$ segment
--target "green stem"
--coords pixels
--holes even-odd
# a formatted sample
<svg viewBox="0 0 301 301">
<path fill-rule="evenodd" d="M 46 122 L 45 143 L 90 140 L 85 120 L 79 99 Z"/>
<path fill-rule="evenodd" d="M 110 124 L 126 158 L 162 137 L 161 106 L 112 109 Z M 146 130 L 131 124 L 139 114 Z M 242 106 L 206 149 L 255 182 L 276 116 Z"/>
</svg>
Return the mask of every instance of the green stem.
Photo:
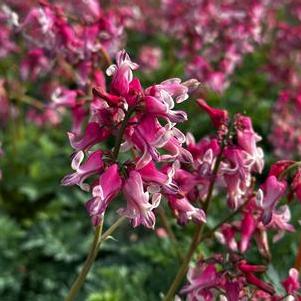
<svg viewBox="0 0 301 301">
<path fill-rule="evenodd" d="M 80 288 L 81 288 L 95 260 L 100 246 L 102 242 L 106 240 L 121 224 L 126 218 L 123 216 L 116 220 L 110 227 L 110 228 L 101 235 L 103 226 L 103 218 L 100 224 L 96 227 L 93 241 L 88 255 L 83 267 L 78 276 L 74 282 L 66 298 L 65 297 L 65 301 L 73 301 L 76 297 Z"/>
<path fill-rule="evenodd" d="M 96 258 L 101 243 L 111 235 L 125 219 L 125 217 L 119 218 L 102 236 L 103 220 L 103 216 L 100 224 L 96 227 L 95 232 L 94 239 L 89 253 L 82 269 L 80 273 L 73 284 L 65 300 L 66 301 L 73 301 L 75 298 L 79 290 L 83 285 L 88 273 L 92 266 Z M 125 114 L 124 120 L 122 122 L 120 129 L 116 138 L 113 154 L 113 160 L 116 161 L 119 153 L 122 140 L 125 129 L 130 118 L 136 107 L 134 106 L 129 108 L 129 110 Z"/>
<path fill-rule="evenodd" d="M 112 235 L 112 234 L 123 222 L 124 220 L 125 222 L 126 218 L 125 216 L 122 216 L 116 220 L 117 221 L 113 223 L 115 224 L 112 224 L 108 230 L 104 232 L 100 239 L 98 243 L 98 247 L 97 245 L 98 248 L 104 240 L 105 241 L 108 237 Z"/>
<path fill-rule="evenodd" d="M 112 65 L 112 61 L 107 51 L 102 47 L 100 48 L 100 52 L 101 52 L 106 64 L 106 67 L 110 67 L 108 66 Z"/>
<path fill-rule="evenodd" d="M 163 226 L 167 232 L 168 235 L 173 244 L 178 258 L 181 263 L 184 259 L 184 258 L 179 248 L 179 244 L 177 239 L 172 229 L 167 217 L 163 208 L 161 206 L 157 208 L 157 211 L 159 215 Z"/>
<path fill-rule="evenodd" d="M 225 223 L 229 221 L 237 215 L 246 204 L 248 202 L 245 202 L 234 211 L 227 216 L 221 221 L 217 224 L 204 235 L 201 240 L 202 241 L 212 236 L 216 230 L 217 230 Z"/>
<path fill-rule="evenodd" d="M 172 283 L 163 301 L 171 301 L 175 294 L 180 284 L 185 276 L 187 272 L 190 261 L 192 259 L 193 255 L 201 240 L 202 235 L 204 227 L 204 222 L 196 226 L 195 232 L 188 251 L 179 269 L 177 274 Z M 203 209 L 205 213 L 207 213 L 212 195 L 214 186 L 217 176 L 218 170 L 220 165 L 223 151 L 217 159 L 214 167 L 212 180 L 211 180 L 206 199 L 204 203 Z"/>
<path fill-rule="evenodd" d="M 103 225 L 103 217 L 99 225 L 95 228 L 95 232 L 93 241 L 88 255 L 83 267 L 80 272 L 80 273 L 74 282 L 66 298 L 65 297 L 65 301 L 73 301 L 77 295 L 79 290 L 82 286 L 83 285 L 87 275 L 92 266 L 93 263 L 96 257 L 98 251 L 99 241 L 101 236 Z"/>
</svg>

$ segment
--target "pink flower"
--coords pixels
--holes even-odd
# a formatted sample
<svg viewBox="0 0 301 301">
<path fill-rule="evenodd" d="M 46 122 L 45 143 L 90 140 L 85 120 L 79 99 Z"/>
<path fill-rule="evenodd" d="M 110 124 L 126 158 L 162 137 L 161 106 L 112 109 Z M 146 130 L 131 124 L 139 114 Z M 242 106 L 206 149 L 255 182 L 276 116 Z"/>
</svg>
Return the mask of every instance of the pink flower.
<svg viewBox="0 0 301 301">
<path fill-rule="evenodd" d="M 43 75 L 50 69 L 51 65 L 51 64 L 48 59 L 45 55 L 43 50 L 39 48 L 35 48 L 35 49 L 29 51 L 25 57 L 22 61 L 20 65 L 20 70 L 21 78 L 24 80 L 31 79 L 29 80 L 34 80 L 39 76 Z"/>
<path fill-rule="evenodd" d="M 177 192 L 179 188 L 177 186 L 173 181 L 171 171 L 166 174 L 157 169 L 155 164 L 153 163 L 155 162 L 150 161 L 149 163 L 137 171 L 141 176 L 143 181 L 149 185 L 150 186 L 159 186 L 159 190 L 161 186 L 162 188 L 165 193 L 175 193 Z"/>
<path fill-rule="evenodd" d="M 277 209 L 272 212 L 272 214 L 271 221 L 265 226 L 269 229 L 273 229 L 278 230 L 278 232 L 273 238 L 273 242 L 275 242 L 281 239 L 285 233 L 285 231 L 292 232 L 296 231 L 293 225 L 289 224 L 290 218 L 291 220 L 291 215 L 289 207 L 287 205 L 283 205 Z"/>
<path fill-rule="evenodd" d="M 197 102 L 200 107 L 204 110 L 206 111 L 206 112 L 209 116 L 210 117 L 213 124 L 217 129 L 221 127 L 222 125 L 226 125 L 228 121 L 228 112 L 224 110 L 218 109 L 211 107 L 202 99 L 198 99 Z"/>
<path fill-rule="evenodd" d="M 70 9 L 72 9 L 70 13 L 77 14 L 84 19 L 89 22 L 91 22 L 95 21 L 100 17 L 101 13 L 101 9 L 99 4 L 98 1 L 94 0 L 76 0 L 71 2 Z M 68 5 L 68 3 L 64 3 L 64 5 Z"/>
<path fill-rule="evenodd" d="M 176 103 L 182 102 L 188 98 L 188 88 L 182 84 L 180 79 L 174 78 L 165 81 L 158 85 L 154 85 L 146 89 L 145 92 L 146 97 L 144 99 L 146 111 L 149 113 L 166 118 L 168 120 L 175 123 L 182 122 L 187 120 L 187 114 L 182 111 L 173 111 L 173 109 L 176 101 Z"/>
<path fill-rule="evenodd" d="M 299 272 L 294 268 L 293 268 L 289 270 L 289 274 L 288 278 L 283 281 L 282 283 L 287 293 L 290 295 L 297 293 L 300 288 L 299 276 Z"/>
<path fill-rule="evenodd" d="M 226 294 L 227 298 L 227 301 L 235 301 L 239 300 L 239 297 L 241 289 L 241 284 L 239 280 L 231 280 L 227 279 L 227 281 L 225 285 Z"/>
<path fill-rule="evenodd" d="M 301 170 L 300 167 L 294 176 L 292 184 L 292 188 L 296 196 L 300 203 L 301 201 Z"/>
<path fill-rule="evenodd" d="M 185 137 L 183 133 L 175 127 L 173 127 L 167 131 L 166 136 L 170 138 L 167 141 L 162 147 L 164 150 L 168 151 L 168 154 L 164 154 L 159 157 L 163 161 L 172 161 L 176 159 L 177 159 L 181 162 L 189 164 L 192 164 L 193 160 L 192 156 L 188 150 L 181 145 L 185 142 Z"/>
<path fill-rule="evenodd" d="M 89 200 L 86 204 L 86 208 L 88 212 L 91 217 L 93 225 L 96 226 L 98 225 L 101 219 L 102 215 L 105 211 L 109 204 L 117 195 L 120 191 L 122 187 L 122 180 L 119 174 L 118 169 L 118 164 L 113 164 L 101 174 L 97 185 L 93 187 L 92 194 L 93 198 Z"/>
<path fill-rule="evenodd" d="M 155 71 L 156 70 L 160 68 L 161 61 L 162 57 L 162 52 L 160 48 L 158 47 L 144 46 L 140 48 L 139 55 L 139 60 L 142 68 L 147 72 Z"/>
<path fill-rule="evenodd" d="M 109 67 L 106 71 L 107 75 L 109 76 L 113 76 L 113 78 L 111 84 L 111 90 L 118 95 L 125 96 L 129 91 L 129 85 L 133 78 L 132 70 L 136 70 L 139 66 L 137 64 L 132 62 L 130 59 L 129 55 L 124 50 L 117 52 L 116 59 L 116 65 L 114 64 Z"/>
<path fill-rule="evenodd" d="M 269 176 L 265 182 L 259 190 L 257 194 L 257 202 L 259 207 L 262 208 L 263 212 L 262 216 L 262 220 L 264 224 L 268 224 L 271 220 L 273 211 L 278 201 L 284 196 L 286 189 L 287 185 L 285 181 L 280 181 L 274 176 Z"/>
<path fill-rule="evenodd" d="M 185 224 L 189 221 L 192 220 L 196 223 L 205 223 L 206 221 L 206 216 L 205 212 L 201 209 L 193 206 L 186 197 L 178 198 L 176 196 L 172 195 L 168 195 L 167 197 L 169 205 L 177 218 L 178 222 L 181 224 Z"/>
<path fill-rule="evenodd" d="M 244 217 L 241 223 L 241 227 L 240 229 L 241 235 L 240 246 L 240 250 L 243 254 L 247 249 L 249 245 L 250 241 L 250 240 L 256 228 L 256 225 L 257 223 L 252 213 L 253 212 L 245 212 L 244 215 Z"/>
<path fill-rule="evenodd" d="M 175 111 L 171 110 L 171 105 L 169 108 L 168 104 L 160 99 L 156 98 L 152 96 L 146 96 L 144 99 L 146 112 L 150 114 L 152 114 L 159 117 L 163 117 L 172 122 L 176 123 L 183 122 L 187 120 L 187 114 L 183 111 Z"/>
<path fill-rule="evenodd" d="M 244 260 L 242 260 L 242 261 L 238 263 L 238 269 L 243 272 L 247 282 L 268 293 L 272 295 L 273 293 L 274 295 L 275 291 L 271 284 L 265 282 L 254 275 L 255 271 L 260 273 L 266 271 L 266 267 L 262 265 L 253 265 L 249 264 Z"/>
<path fill-rule="evenodd" d="M 226 223 L 222 225 L 219 231 L 215 232 L 215 236 L 220 243 L 227 246 L 230 250 L 235 251 L 239 250 L 238 249 L 237 243 L 235 239 L 236 231 L 234 227 L 231 225 Z"/>
<path fill-rule="evenodd" d="M 214 164 L 216 160 L 216 158 L 220 153 L 221 149 L 217 139 L 213 138 L 205 138 L 201 139 L 197 144 L 194 138 L 191 133 L 187 133 L 186 138 L 187 150 L 192 154 L 194 161 L 194 165 L 198 170 L 201 175 L 209 175 L 212 173 Z"/>
<path fill-rule="evenodd" d="M 250 118 L 242 115 L 237 115 L 235 120 L 237 137 L 238 144 L 242 149 L 246 151 L 248 155 L 247 160 L 249 160 L 252 167 L 257 172 L 261 173 L 263 168 L 264 163 L 263 156 L 263 151 L 261 148 L 257 147 L 256 143 L 262 139 L 253 129 L 252 122 Z"/>
<path fill-rule="evenodd" d="M 262 290 L 270 294 L 271 295 L 273 295 L 275 292 L 274 288 L 268 283 L 267 283 L 262 280 L 258 278 L 252 273 L 245 273 L 245 276 L 248 283 L 253 285 Z"/>
<path fill-rule="evenodd" d="M 21 25 L 23 36 L 27 39 L 29 43 L 31 43 L 36 46 L 52 50 L 55 44 L 55 16 L 53 12 L 50 8 L 46 7 L 32 8 Z"/>
<path fill-rule="evenodd" d="M 268 176 L 269 174 L 269 176 L 273 175 L 278 178 L 283 171 L 284 171 L 291 165 L 296 162 L 289 160 L 280 160 L 273 164 L 272 165 L 270 168 Z"/>
<path fill-rule="evenodd" d="M 88 150 L 93 146 L 98 143 L 107 139 L 110 133 L 111 132 L 107 129 L 99 126 L 98 123 L 94 122 L 90 122 L 87 126 L 83 135 L 80 135 L 76 133 L 70 132 L 68 132 L 69 140 L 72 147 L 76 150 Z"/>
<path fill-rule="evenodd" d="M 188 294 L 189 300 L 197 300 L 202 299 L 202 290 L 213 287 L 218 285 L 219 281 L 219 276 L 216 268 L 214 264 L 199 263 L 196 268 L 190 268 L 187 274 L 188 285 L 187 283 L 180 292 L 183 294 Z"/>
<path fill-rule="evenodd" d="M 184 101 L 188 98 L 188 87 L 185 85 L 181 83 L 181 79 L 177 78 L 172 78 L 162 82 L 158 85 L 152 86 L 155 87 L 157 92 L 161 94 L 161 96 L 165 98 L 166 99 L 170 98 L 174 99 L 176 103 L 180 103 Z M 145 90 L 148 91 L 148 90 L 149 89 Z"/>
<path fill-rule="evenodd" d="M 231 208 L 236 208 L 242 202 L 242 198 L 245 194 L 250 186 L 251 179 L 250 168 L 250 164 L 246 159 L 245 152 L 237 147 L 233 146 L 231 147 L 227 147 L 224 151 L 224 156 L 225 158 L 222 163 L 220 168 L 228 193 L 228 203 Z"/>
<path fill-rule="evenodd" d="M 142 155 L 138 161 L 136 167 L 138 169 L 142 168 L 152 160 L 159 161 L 160 155 L 157 149 L 165 145 L 168 140 L 169 136 L 166 135 L 166 129 L 162 127 L 159 123 L 157 119 L 150 115 L 146 115 L 141 118 L 138 125 L 136 126 L 132 135 L 130 138 L 132 142 L 142 153 Z"/>
<path fill-rule="evenodd" d="M 66 176 L 62 179 L 61 184 L 67 186 L 74 185 L 78 185 L 84 190 L 89 190 L 90 186 L 82 183 L 90 176 L 101 172 L 103 169 L 102 151 L 98 150 L 91 154 L 83 164 L 80 164 L 84 158 L 84 153 L 80 150 L 74 157 L 71 165 L 75 172 Z"/>
<path fill-rule="evenodd" d="M 78 91 L 73 90 L 65 89 L 61 87 L 57 87 L 52 94 L 51 98 L 53 107 L 57 108 L 59 107 L 63 107 L 72 108 L 76 106 L 77 105 L 77 101 Z"/>
<path fill-rule="evenodd" d="M 107 92 L 105 90 L 103 87 L 95 87 L 97 88 L 93 88 L 92 93 L 93 91 L 94 96 L 99 97 L 99 98 L 104 100 L 111 106 L 117 106 L 121 103 L 122 99 L 121 97 Z"/>
<path fill-rule="evenodd" d="M 159 206 L 161 195 L 158 193 L 154 193 L 152 197 L 151 202 L 149 202 L 149 192 L 144 191 L 142 179 L 140 175 L 136 170 L 131 171 L 128 179 L 126 179 L 123 188 L 123 192 L 124 196 L 127 201 L 127 208 L 122 208 L 118 210 L 119 215 L 123 215 L 132 220 L 133 227 L 137 227 L 141 224 L 148 228 L 153 229 L 155 225 L 155 215 L 153 209 Z"/>
</svg>

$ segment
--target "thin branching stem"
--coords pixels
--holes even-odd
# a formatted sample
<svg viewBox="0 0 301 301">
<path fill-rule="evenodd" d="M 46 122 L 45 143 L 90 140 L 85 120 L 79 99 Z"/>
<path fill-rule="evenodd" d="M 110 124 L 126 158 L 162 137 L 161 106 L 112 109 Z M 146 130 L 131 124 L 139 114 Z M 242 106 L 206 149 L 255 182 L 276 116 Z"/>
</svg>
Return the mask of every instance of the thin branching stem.
<svg viewBox="0 0 301 301">
<path fill-rule="evenodd" d="M 201 224 L 196 225 L 195 231 L 188 251 L 179 269 L 177 274 L 172 283 L 163 301 L 171 301 L 173 298 L 178 288 L 186 274 L 188 269 L 189 264 L 192 258 L 194 253 L 198 246 L 201 240 L 204 227 L 204 223 L 199 223 Z M 216 161 L 213 171 L 213 175 L 208 189 L 208 193 L 204 203 L 203 209 L 205 213 L 207 213 L 212 196 L 214 185 L 216 181 L 218 170 L 220 165 L 223 151 L 222 150 Z"/>
</svg>

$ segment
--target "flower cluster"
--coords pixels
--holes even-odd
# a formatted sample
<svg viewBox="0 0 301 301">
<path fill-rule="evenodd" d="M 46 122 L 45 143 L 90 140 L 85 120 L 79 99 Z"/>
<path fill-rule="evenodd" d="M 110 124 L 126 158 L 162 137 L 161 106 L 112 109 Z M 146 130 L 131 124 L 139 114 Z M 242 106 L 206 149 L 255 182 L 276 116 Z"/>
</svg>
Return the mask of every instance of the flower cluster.
<svg viewBox="0 0 301 301">
<path fill-rule="evenodd" d="M 83 133 L 71 131 L 69 137 L 71 145 L 75 150 L 72 165 L 75 172 L 65 177 L 61 182 L 65 185 L 79 185 L 82 189 L 92 191 L 92 199 L 87 202 L 87 209 L 94 225 L 98 224 L 102 216 L 112 200 L 121 192 L 127 202 L 126 207 L 118 209 L 118 213 L 127 217 L 131 220 L 134 227 L 142 224 L 149 228 L 153 228 L 155 223 L 155 216 L 153 211 L 159 204 L 162 194 L 168 197 L 172 208 L 178 212 L 181 223 L 193 218 L 196 222 L 205 221 L 205 216 L 201 209 L 197 209 L 185 199 L 174 180 L 175 174 L 174 164 L 168 164 L 172 161 L 190 164 L 193 160 L 191 153 L 182 146 L 186 139 L 181 131 L 176 128 L 176 124 L 187 119 L 186 112 L 174 110 L 175 103 L 181 103 L 188 98 L 189 89 L 195 85 L 195 81 L 190 81 L 183 83 L 177 78 L 167 80 L 161 83 L 143 89 L 138 78 L 133 77 L 133 70 L 137 69 L 138 65 L 132 62 L 128 54 L 124 50 L 117 53 L 116 58 L 116 64 L 109 66 L 106 72 L 112 79 L 108 92 L 104 86 L 98 86 L 93 90 L 94 96 L 90 106 L 90 114 L 89 121 Z M 115 145 L 113 150 L 91 149 L 98 144 L 109 139 L 111 137 L 115 137 Z M 119 151 L 125 152 L 125 161 L 118 161 Z M 97 177 L 91 184 L 86 184 L 86 179 L 92 175 Z M 86 153 L 87 159 L 83 162 Z M 158 162 L 162 167 L 156 165 Z"/>
<path fill-rule="evenodd" d="M 301 39 L 300 30 L 301 26 L 300 9 L 300 2 L 297 0 L 288 0 L 285 6 L 281 5 L 283 3 L 272 2 L 273 5 L 269 12 L 267 20 L 267 25 L 269 29 L 265 37 L 265 43 L 270 45 L 266 56 L 268 61 L 265 66 L 264 69 L 268 76 L 271 82 L 279 84 L 283 88 L 288 89 L 289 86 L 292 90 L 300 86 L 300 55 Z M 289 17 L 285 18 L 279 18 L 279 10 Z"/>
<path fill-rule="evenodd" d="M 299 118 L 301 110 L 301 95 L 298 91 L 290 90 L 283 90 L 280 94 L 278 99 L 274 105 L 273 109 L 272 118 L 272 127 L 270 137 L 270 141 L 274 149 L 274 152 L 277 157 L 280 158 L 292 159 L 300 157 L 301 151 L 301 123 Z"/>
<path fill-rule="evenodd" d="M 206 1 L 202 0 L 194 1 L 186 1 L 169 0 L 167 1 L 159 1 L 160 11 L 150 2 L 136 2 L 141 12 L 147 12 L 148 19 L 143 16 L 144 26 L 138 25 L 135 30 L 142 30 L 150 33 L 158 31 L 158 29 L 181 45 L 176 55 L 180 57 L 186 61 L 185 68 L 188 77 L 196 77 L 200 82 L 205 83 L 212 89 L 218 92 L 222 92 L 229 86 L 229 78 L 232 74 L 236 66 L 240 64 L 245 54 L 252 52 L 257 45 L 262 43 L 263 29 L 266 17 L 268 13 L 270 5 L 270 1 L 257 1 L 247 0 L 239 1 L 235 0 L 225 1 Z"/>
<path fill-rule="evenodd" d="M 274 301 L 281 300 L 300 300 L 300 295 L 298 290 L 300 290 L 299 273 L 295 268 L 290 269 L 288 277 L 282 281 L 283 291 L 283 295 L 276 294 L 272 285 L 260 279 L 256 274 L 261 274 L 266 271 L 265 265 L 254 265 L 241 258 L 235 254 L 231 254 L 228 257 L 218 254 L 213 257 L 205 260 L 200 260 L 195 267 L 191 267 L 187 275 L 188 284 L 182 288 L 181 293 L 187 295 L 187 300 L 191 301 L 198 300 L 215 300 L 218 296 L 223 300 L 228 300 L 232 301 L 241 300 L 255 300 L 253 301 L 266 300 Z"/>
<path fill-rule="evenodd" d="M 29 1 L 24 2 L 8 1 L 0 7 L 0 36 L 2 41 L 0 53 L 0 57 L 22 53 L 21 59 L 19 63 L 19 81 L 15 79 L 6 86 L 10 99 L 16 96 L 22 99 L 27 92 L 18 87 L 16 94 L 16 86 L 20 85 L 20 81 L 36 85 L 35 96 L 30 100 L 26 94 L 27 103 L 35 107 L 28 111 L 28 120 L 40 126 L 46 124 L 57 125 L 60 121 L 65 108 L 70 109 L 75 123 L 80 114 L 79 107 L 83 105 L 83 100 L 78 100 L 79 96 L 88 94 L 93 86 L 101 86 L 105 78 L 101 69 L 110 63 L 110 57 L 116 54 L 125 41 L 125 28 L 130 27 L 130 22 L 134 17 L 134 10 L 128 6 L 114 6 L 104 7 L 94 0 L 86 1 L 82 0 L 72 1 L 50 1 L 44 0 L 37 3 Z M 18 39 L 22 40 L 22 49 L 15 46 Z M 65 99 L 71 97 L 71 93 L 77 96 L 73 102 Z M 68 90 L 71 85 L 73 90 Z"/>
</svg>

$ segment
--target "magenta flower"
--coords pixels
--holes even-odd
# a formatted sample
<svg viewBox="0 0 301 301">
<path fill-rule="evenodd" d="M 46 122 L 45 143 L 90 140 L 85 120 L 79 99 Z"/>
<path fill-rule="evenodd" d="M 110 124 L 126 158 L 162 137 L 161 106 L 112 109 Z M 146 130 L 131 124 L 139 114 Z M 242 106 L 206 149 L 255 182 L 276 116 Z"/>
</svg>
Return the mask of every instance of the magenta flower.
<svg viewBox="0 0 301 301">
<path fill-rule="evenodd" d="M 90 190 L 90 185 L 82 183 L 90 176 L 101 172 L 103 169 L 102 151 L 99 150 L 92 153 L 82 165 L 81 163 L 84 158 L 84 153 L 81 151 L 77 153 L 73 159 L 72 163 L 72 167 L 75 171 L 75 172 L 66 176 L 62 179 L 61 184 L 67 186 L 74 185 L 78 185 L 84 190 Z"/>
<path fill-rule="evenodd" d="M 82 150 L 88 150 L 93 146 L 98 143 L 107 139 L 110 134 L 109 130 L 105 128 L 101 128 L 98 123 L 94 122 L 89 122 L 86 128 L 84 135 L 77 134 L 72 132 L 68 132 L 68 135 L 71 146 L 77 151 Z"/>
<path fill-rule="evenodd" d="M 244 253 L 247 249 L 249 245 L 250 241 L 251 238 L 256 228 L 257 222 L 254 217 L 252 212 L 245 212 L 244 215 L 243 219 L 241 222 L 240 233 L 241 231 L 241 238 L 239 248 L 240 248 L 240 252 Z"/>
<path fill-rule="evenodd" d="M 191 267 L 188 272 L 187 275 L 188 284 L 185 285 L 180 292 L 183 294 L 188 294 L 189 300 L 202 300 L 203 290 L 217 286 L 219 282 L 219 275 L 216 268 L 214 264 L 199 263 L 196 268 Z"/>
<path fill-rule="evenodd" d="M 287 205 L 283 205 L 272 212 L 272 216 L 270 222 L 266 225 L 267 229 L 273 229 L 278 230 L 278 232 L 273 238 L 273 242 L 276 242 L 281 239 L 284 235 L 286 231 L 290 232 L 294 232 L 295 230 L 294 226 L 290 224 L 289 225 L 290 218 L 291 220 L 291 215 L 289 207 Z"/>
<path fill-rule="evenodd" d="M 222 244 L 227 246 L 230 250 L 234 251 L 238 251 L 238 247 L 237 243 L 235 239 L 236 231 L 234 226 L 225 223 L 225 224 L 222 225 L 219 231 L 215 232 L 215 236 L 218 241 Z"/>
<path fill-rule="evenodd" d="M 300 290 L 299 273 L 297 269 L 293 268 L 289 270 L 289 275 L 282 283 L 288 295 L 293 295 L 298 292 L 299 288 Z"/>
<path fill-rule="evenodd" d="M 250 118 L 242 115 L 238 115 L 235 121 L 236 125 L 236 129 L 238 144 L 242 149 L 246 151 L 248 155 L 247 158 L 251 165 L 255 167 L 254 170 L 261 173 L 263 168 L 264 162 L 263 158 L 264 156 L 262 148 L 257 147 L 256 143 L 262 139 L 253 129 L 252 123 Z"/>
<path fill-rule="evenodd" d="M 250 167 L 249 163 L 246 159 L 245 153 L 237 147 L 229 147 L 224 150 L 224 154 L 225 158 L 221 165 L 221 173 L 225 182 L 228 193 L 228 202 L 230 207 L 235 208 L 242 202 L 242 198 L 245 194 L 247 190 L 250 185 L 251 176 L 250 171 Z"/>
<path fill-rule="evenodd" d="M 123 188 L 123 193 L 125 198 L 127 202 L 127 207 L 119 209 L 118 214 L 123 215 L 132 220 L 133 227 L 137 227 L 141 224 L 148 228 L 153 229 L 155 225 L 155 215 L 153 209 L 159 206 L 161 196 L 159 193 L 155 193 L 152 195 L 151 202 L 148 200 L 150 199 L 149 192 L 144 192 L 143 184 L 141 176 L 136 170 L 131 171 L 128 179 L 126 179 Z"/>
<path fill-rule="evenodd" d="M 136 70 L 139 66 L 137 64 L 132 62 L 129 56 L 124 50 L 118 52 L 116 56 L 116 65 L 114 64 L 109 67 L 106 71 L 106 72 L 108 76 L 113 76 L 113 78 L 111 84 L 111 90 L 118 95 L 125 96 L 129 91 L 129 85 L 133 78 L 132 70 Z"/>
<path fill-rule="evenodd" d="M 268 176 L 269 174 L 269 176 L 273 175 L 278 178 L 282 172 L 284 172 L 288 167 L 294 163 L 295 163 L 295 161 L 289 160 L 280 160 L 273 164 L 272 165 L 270 168 Z"/>
<path fill-rule="evenodd" d="M 170 109 L 173 107 L 169 107 L 167 102 L 161 101 L 162 100 L 152 96 L 146 96 L 144 99 L 146 112 L 150 114 L 152 114 L 159 117 L 163 117 L 172 122 L 176 123 L 183 122 L 187 120 L 187 114 L 183 111 L 174 111 Z"/>
<path fill-rule="evenodd" d="M 139 61 L 141 66 L 145 72 L 151 72 L 156 70 L 160 68 L 161 61 L 162 57 L 162 52 L 160 48 L 159 47 L 143 46 L 142 46 L 139 52 Z"/>
<path fill-rule="evenodd" d="M 164 173 L 157 169 L 156 166 L 153 161 L 150 161 L 149 163 L 142 168 L 136 171 L 141 175 L 143 182 L 147 183 L 149 187 L 150 186 L 159 186 L 158 189 L 159 191 L 161 186 L 163 190 L 166 193 L 177 193 L 179 189 L 177 185 L 173 182 L 173 180 L 171 172 L 167 172 L 167 174 Z"/>
<path fill-rule="evenodd" d="M 52 50 L 55 44 L 55 16 L 52 10 L 48 7 L 42 7 L 44 8 L 38 7 L 40 8 L 34 8 L 30 11 L 21 25 L 23 36 L 27 39 L 29 43 L 31 43 L 35 46 L 44 48 Z"/>
<path fill-rule="evenodd" d="M 176 103 L 180 103 L 184 101 L 188 98 L 188 87 L 182 83 L 181 84 L 181 79 L 177 78 L 172 78 L 162 82 L 158 85 L 152 86 L 156 88 L 155 96 L 159 96 L 163 97 L 167 102 L 169 98 L 174 99 Z M 145 91 L 148 92 L 148 89 Z"/>
<path fill-rule="evenodd" d="M 157 149 L 165 145 L 169 138 L 170 137 L 166 134 L 167 130 L 161 126 L 157 119 L 149 115 L 145 115 L 145 116 L 141 118 L 139 124 L 136 126 L 132 135 L 130 138 L 133 144 L 142 152 L 142 156 L 141 156 L 136 165 L 137 169 L 139 169 L 143 167 L 147 164 L 152 160 L 159 161 L 160 155 Z"/>
<path fill-rule="evenodd" d="M 168 195 L 167 197 L 169 206 L 170 206 L 180 225 L 181 224 L 186 224 L 188 221 L 192 220 L 196 223 L 205 223 L 206 221 L 206 216 L 205 212 L 201 209 L 193 206 L 186 197 L 178 198 L 176 196 L 172 195 Z"/>
<path fill-rule="evenodd" d="M 253 273 L 248 272 L 244 274 L 248 283 L 253 285 L 258 288 L 266 292 L 271 295 L 273 295 L 275 292 L 274 288 L 268 283 L 265 282 L 254 275 Z"/>
<path fill-rule="evenodd" d="M 76 106 L 77 105 L 77 101 L 78 91 L 65 89 L 61 87 L 57 87 L 52 94 L 51 99 L 53 103 L 52 104 L 55 108 L 62 107 L 72 108 Z"/>
<path fill-rule="evenodd" d="M 257 202 L 259 207 L 262 208 L 263 212 L 262 216 L 262 220 L 264 224 L 268 224 L 271 220 L 273 211 L 278 201 L 284 196 L 286 189 L 287 185 L 285 181 L 280 181 L 274 176 L 269 176 L 266 180 L 265 182 L 259 190 L 257 194 Z"/>
<path fill-rule="evenodd" d="M 183 133 L 175 127 L 174 127 L 169 130 L 168 131 L 166 137 L 170 136 L 166 143 L 164 143 L 163 148 L 164 150 L 168 151 L 168 154 L 164 154 L 159 157 L 163 161 L 171 161 L 177 159 L 183 163 L 192 164 L 193 160 L 192 156 L 188 150 L 181 145 L 185 142 L 185 137 Z"/>
<path fill-rule="evenodd" d="M 228 120 L 228 112 L 224 110 L 218 109 L 211 107 L 202 99 L 198 99 L 197 102 L 200 107 L 204 110 L 206 111 L 206 112 L 209 116 L 210 117 L 213 124 L 217 129 L 221 127 L 223 125 L 227 124 Z"/>
<path fill-rule="evenodd" d="M 51 65 L 43 50 L 39 48 L 35 48 L 35 49 L 29 51 L 26 56 L 22 61 L 20 65 L 20 74 L 22 79 L 25 80 L 29 79 L 31 80 L 35 80 L 39 75 L 44 74 L 50 69 Z"/>
<path fill-rule="evenodd" d="M 86 204 L 86 208 L 88 212 L 91 217 L 92 222 L 94 226 L 97 226 L 99 223 L 103 214 L 111 201 L 115 198 L 122 188 L 122 180 L 119 174 L 117 164 L 113 164 L 107 169 L 102 173 L 96 186 L 93 187 L 92 194 L 93 198 L 89 200 Z"/>
</svg>

